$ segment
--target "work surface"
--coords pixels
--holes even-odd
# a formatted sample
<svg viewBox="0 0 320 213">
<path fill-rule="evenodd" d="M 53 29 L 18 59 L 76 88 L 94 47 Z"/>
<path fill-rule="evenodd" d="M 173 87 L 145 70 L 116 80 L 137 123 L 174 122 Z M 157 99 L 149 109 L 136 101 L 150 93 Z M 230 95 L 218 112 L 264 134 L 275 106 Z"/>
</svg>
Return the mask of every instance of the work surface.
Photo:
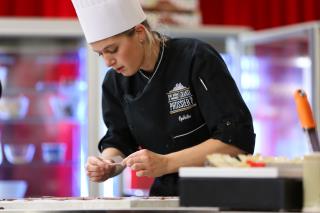
<svg viewBox="0 0 320 213">
<path fill-rule="evenodd" d="M 42 198 L 37 198 L 15 199 L 11 200 L 9 199 L 0 201 L 0 209 L 5 210 L 59 210 L 63 211 L 78 210 L 104 210 L 121 209 L 144 208 L 174 208 L 179 207 L 179 199 L 176 197 L 127 197 L 111 198 L 103 197 L 99 198 L 81 197 L 40 197 Z"/>
<path fill-rule="evenodd" d="M 112 198 L 93 198 L 81 197 L 67 198 L 44 197 L 40 198 L 29 198 L 18 200 L 0 200 L 0 212 L 19 212 L 38 213 L 61 212 L 67 213 L 84 212 L 104 213 L 135 212 L 142 212 L 146 213 L 151 212 L 184 212 L 188 213 L 205 212 L 231 212 L 229 211 L 220 211 L 219 208 L 210 207 L 179 207 L 179 197 L 134 197 Z M 242 211 L 232 211 L 233 213 Z"/>
</svg>

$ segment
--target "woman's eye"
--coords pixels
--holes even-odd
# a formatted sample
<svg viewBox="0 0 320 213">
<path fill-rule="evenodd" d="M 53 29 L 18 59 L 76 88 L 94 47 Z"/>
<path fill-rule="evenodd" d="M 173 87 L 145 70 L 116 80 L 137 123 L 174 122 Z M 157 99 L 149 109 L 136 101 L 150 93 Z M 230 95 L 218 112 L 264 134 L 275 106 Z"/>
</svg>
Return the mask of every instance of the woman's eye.
<svg viewBox="0 0 320 213">
<path fill-rule="evenodd" d="M 103 56 L 105 54 L 113 54 L 117 52 L 118 51 L 118 47 L 115 47 L 113 48 L 104 49 L 102 52 L 97 52 L 98 56 Z"/>
<path fill-rule="evenodd" d="M 108 48 L 107 53 L 111 53 L 112 54 L 117 52 L 118 51 L 118 47 L 110 49 L 109 50 Z"/>
</svg>

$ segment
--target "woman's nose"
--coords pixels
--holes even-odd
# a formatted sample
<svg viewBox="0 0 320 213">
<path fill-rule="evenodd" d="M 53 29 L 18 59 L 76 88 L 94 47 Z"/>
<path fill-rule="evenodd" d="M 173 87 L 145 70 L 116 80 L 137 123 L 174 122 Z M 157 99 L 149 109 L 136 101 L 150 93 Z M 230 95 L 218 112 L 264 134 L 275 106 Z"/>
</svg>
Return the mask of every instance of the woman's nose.
<svg viewBox="0 0 320 213">
<path fill-rule="evenodd" d="M 116 64 L 116 60 L 113 58 L 105 58 L 107 57 L 104 58 L 106 65 L 106 66 L 111 67 Z"/>
</svg>

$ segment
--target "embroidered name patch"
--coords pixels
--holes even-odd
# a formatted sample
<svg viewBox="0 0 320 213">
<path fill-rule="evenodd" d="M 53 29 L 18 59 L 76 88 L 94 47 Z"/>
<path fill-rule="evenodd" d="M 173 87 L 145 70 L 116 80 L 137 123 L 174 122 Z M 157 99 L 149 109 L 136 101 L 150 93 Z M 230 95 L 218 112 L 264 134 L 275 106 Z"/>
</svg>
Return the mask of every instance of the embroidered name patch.
<svg viewBox="0 0 320 213">
<path fill-rule="evenodd" d="M 190 114 L 186 114 L 186 115 L 179 116 L 178 119 L 181 123 L 182 122 L 185 120 L 191 119 L 191 115 Z"/>
<path fill-rule="evenodd" d="M 177 83 L 173 89 L 167 93 L 168 97 L 168 101 L 170 110 L 170 114 L 174 114 L 175 113 L 180 112 L 191 109 L 197 105 L 194 100 L 190 90 L 188 87 L 184 87 L 181 83 Z"/>
</svg>

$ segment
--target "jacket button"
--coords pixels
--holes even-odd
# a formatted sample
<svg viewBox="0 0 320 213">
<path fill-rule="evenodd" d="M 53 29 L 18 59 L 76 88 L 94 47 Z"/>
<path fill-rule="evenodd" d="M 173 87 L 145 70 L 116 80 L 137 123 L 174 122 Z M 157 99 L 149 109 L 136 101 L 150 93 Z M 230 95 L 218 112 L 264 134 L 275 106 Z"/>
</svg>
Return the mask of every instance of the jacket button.
<svg viewBox="0 0 320 213">
<path fill-rule="evenodd" d="M 226 126 L 230 126 L 231 124 L 230 120 L 229 122 L 228 120 L 226 123 Z"/>
</svg>

